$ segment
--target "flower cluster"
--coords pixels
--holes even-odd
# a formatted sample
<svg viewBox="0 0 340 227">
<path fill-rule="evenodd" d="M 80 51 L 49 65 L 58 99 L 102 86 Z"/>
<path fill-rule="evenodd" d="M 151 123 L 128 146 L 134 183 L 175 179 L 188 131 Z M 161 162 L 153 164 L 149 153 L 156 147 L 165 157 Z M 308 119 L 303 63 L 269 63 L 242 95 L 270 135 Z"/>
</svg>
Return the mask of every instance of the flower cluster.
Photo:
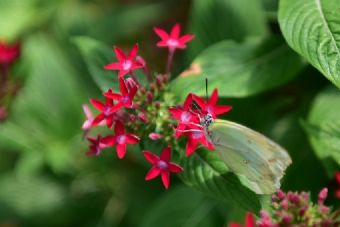
<svg viewBox="0 0 340 227">
<path fill-rule="evenodd" d="M 340 211 L 332 211 L 331 207 L 325 205 L 324 203 L 327 197 L 328 189 L 324 188 L 319 192 L 317 205 L 311 202 L 309 194 L 305 192 L 298 193 L 292 192 L 285 193 L 279 190 L 277 193 L 272 196 L 272 214 L 266 211 L 261 211 L 259 220 L 255 222 L 253 214 L 247 212 L 245 227 L 338 227 L 340 224 L 339 217 Z M 229 227 L 241 227 L 237 224 L 231 223 Z"/>
<path fill-rule="evenodd" d="M 9 101 L 16 93 L 18 89 L 18 84 L 13 82 L 10 77 L 11 69 L 12 64 L 17 60 L 20 54 L 20 44 L 18 43 L 11 45 L 3 41 L 0 41 L 0 121 L 6 120 L 9 105 Z"/>
<path fill-rule="evenodd" d="M 195 37 L 190 34 L 180 36 L 180 25 L 176 24 L 169 33 L 159 28 L 154 28 L 155 33 L 162 39 L 157 43 L 157 47 L 167 47 L 169 52 L 165 74 L 151 75 L 146 62 L 138 53 L 139 47 L 136 43 L 128 53 L 117 47 L 113 48 L 117 61 L 104 65 L 105 70 L 118 71 L 117 75 L 119 86 L 119 92 L 109 89 L 103 93 L 103 100 L 97 99 L 89 99 L 93 107 L 98 111 L 98 115 L 93 115 L 88 105 L 82 105 L 87 118 L 82 127 L 85 136 L 90 144 L 87 156 L 95 156 L 100 155 L 104 149 L 114 147 L 119 159 L 123 159 L 127 152 L 127 146 L 135 144 L 145 140 L 161 140 L 167 144 L 159 156 L 149 151 L 143 151 L 145 159 L 153 165 L 144 179 L 151 180 L 160 175 L 165 189 L 170 186 L 170 173 L 179 173 L 183 171 L 182 167 L 171 161 L 171 150 L 177 143 L 176 139 L 182 134 L 189 138 L 186 151 L 187 156 L 193 153 L 198 143 L 200 143 L 209 148 L 213 148 L 206 138 L 199 119 L 209 112 L 214 117 L 229 110 L 230 106 L 217 106 L 218 93 L 216 89 L 208 102 L 193 94 L 189 94 L 183 106 L 168 108 L 174 105 L 173 97 L 168 91 L 167 86 L 170 79 L 170 72 L 174 54 L 176 49 L 184 49 L 187 43 Z M 91 136 L 89 131 L 94 127 L 103 126 L 112 130 L 112 134 Z M 149 83 L 144 85 L 138 81 L 143 72 Z M 171 114 L 178 122 L 175 134 Z M 192 108 L 194 101 L 200 106 L 200 110 Z"/>
</svg>

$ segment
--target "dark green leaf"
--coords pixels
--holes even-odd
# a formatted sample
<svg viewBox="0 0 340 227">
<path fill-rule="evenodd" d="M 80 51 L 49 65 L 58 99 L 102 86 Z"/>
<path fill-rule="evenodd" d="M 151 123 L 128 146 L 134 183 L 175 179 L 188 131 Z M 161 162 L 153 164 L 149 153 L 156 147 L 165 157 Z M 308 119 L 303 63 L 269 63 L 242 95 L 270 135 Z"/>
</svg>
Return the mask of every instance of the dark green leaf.
<svg viewBox="0 0 340 227">
<path fill-rule="evenodd" d="M 292 79 L 302 67 L 302 63 L 298 55 L 291 51 L 285 43 L 280 38 L 274 38 L 267 39 L 249 39 L 243 43 L 239 44 L 233 41 L 224 41 L 210 47 L 201 53 L 193 62 L 190 69 L 184 72 L 172 82 L 172 90 L 182 97 L 186 96 L 188 92 L 194 92 L 200 95 L 205 95 L 205 90 L 204 79 L 209 78 L 209 89 L 218 88 L 220 96 L 235 97 L 244 97 L 256 94 L 281 85 Z"/>
<path fill-rule="evenodd" d="M 315 67 L 327 77 L 331 81 L 340 88 L 340 78 L 339 74 L 340 68 L 340 41 L 339 37 L 340 25 L 340 19 L 339 14 L 340 4 L 340 0 L 330 0 L 326 1 L 316 0 L 312 1 L 298 0 L 281 0 L 279 7 L 279 21 L 282 32 L 289 45 L 296 51 L 304 57 Z"/>
</svg>

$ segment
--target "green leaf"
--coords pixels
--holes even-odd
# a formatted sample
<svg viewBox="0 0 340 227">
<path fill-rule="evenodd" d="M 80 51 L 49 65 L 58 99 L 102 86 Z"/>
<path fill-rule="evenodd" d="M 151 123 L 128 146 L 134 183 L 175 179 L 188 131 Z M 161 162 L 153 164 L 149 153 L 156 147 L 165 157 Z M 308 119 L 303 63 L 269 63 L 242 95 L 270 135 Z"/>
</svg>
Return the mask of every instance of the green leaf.
<svg viewBox="0 0 340 227">
<path fill-rule="evenodd" d="M 279 23 L 283 34 L 287 42 L 293 49 L 304 57 L 315 67 L 337 86 L 340 88 L 340 66 L 339 62 L 340 56 L 340 38 L 339 34 L 340 26 L 339 8 L 340 4 L 340 0 L 329 0 L 325 1 L 317 0 L 310 1 L 300 0 L 281 0 L 279 7 Z"/>
<path fill-rule="evenodd" d="M 205 95 L 204 79 L 209 78 L 209 89 L 218 88 L 221 96 L 234 97 L 244 97 L 256 94 L 281 85 L 292 79 L 302 67 L 302 63 L 299 57 L 279 38 L 272 37 L 268 39 L 249 39 L 243 43 L 237 43 L 233 41 L 223 41 L 208 48 L 201 53 L 193 62 L 190 69 L 184 72 L 171 83 L 171 88 L 182 98 L 186 96 L 188 92 L 194 92 L 200 95 Z"/>
<path fill-rule="evenodd" d="M 86 63 L 88 69 L 92 77 L 96 83 L 102 91 L 107 91 L 110 87 L 114 90 L 118 90 L 118 82 L 117 73 L 113 71 L 103 69 L 105 65 L 112 62 L 117 61 L 113 52 L 113 48 L 106 45 L 98 41 L 88 37 L 76 37 L 72 39 L 74 44 L 78 47 L 82 56 Z"/>
<path fill-rule="evenodd" d="M 207 47 L 213 44 L 226 39 L 242 40 L 248 36 L 262 36 L 268 33 L 265 17 L 261 4 L 261 1 L 235 0 L 224 0 L 220 1 L 214 0 L 194 0 L 192 8 L 190 31 L 195 34 L 195 40 L 190 45 L 187 53 L 191 60 Z"/>
<path fill-rule="evenodd" d="M 195 227 L 204 226 L 216 226 L 219 224 L 213 221 L 216 220 L 216 212 L 215 208 L 217 205 L 217 201 L 212 201 L 201 193 L 189 188 L 182 185 L 181 187 L 173 188 L 162 196 L 159 197 L 149 211 L 145 215 L 140 226 L 145 227 L 155 226 L 170 227 L 177 226 L 188 227 L 197 226 Z"/>
<path fill-rule="evenodd" d="M 222 201 L 231 206 L 236 206 L 249 211 L 257 212 L 261 209 L 260 197 L 251 191 L 242 184 L 237 176 L 231 172 L 228 171 L 228 169 L 221 159 L 218 157 L 217 153 L 202 149 L 198 149 L 192 156 L 193 157 L 183 159 L 181 164 L 185 170 L 181 176 L 182 180 L 188 185 L 208 194 L 208 195 L 213 196 L 220 201 Z"/>
<path fill-rule="evenodd" d="M 311 143 L 318 157 L 322 160 L 325 167 L 329 176 L 332 177 L 334 176 L 334 172 L 339 169 L 340 163 L 340 121 L 339 117 L 340 107 L 340 94 L 338 90 L 333 87 L 329 87 L 323 91 L 318 95 L 314 101 L 307 120 L 302 123 L 307 132 Z"/>
</svg>

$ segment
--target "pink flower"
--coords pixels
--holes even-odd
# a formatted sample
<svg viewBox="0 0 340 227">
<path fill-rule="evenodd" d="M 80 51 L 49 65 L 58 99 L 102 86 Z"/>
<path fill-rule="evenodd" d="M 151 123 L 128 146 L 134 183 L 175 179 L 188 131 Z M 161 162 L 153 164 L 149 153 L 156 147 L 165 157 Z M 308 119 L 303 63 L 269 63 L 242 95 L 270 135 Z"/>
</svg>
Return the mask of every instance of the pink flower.
<svg viewBox="0 0 340 227">
<path fill-rule="evenodd" d="M 89 149 L 90 149 L 86 154 L 86 155 L 91 156 L 96 156 L 100 155 L 103 148 L 107 147 L 108 146 L 101 142 L 103 141 L 102 140 L 101 135 L 98 135 L 97 138 L 89 137 L 87 139 L 91 144 L 90 143 Z"/>
<path fill-rule="evenodd" d="M 116 152 L 118 156 L 119 159 L 121 159 L 125 156 L 127 144 L 134 144 L 138 143 L 140 139 L 135 135 L 128 133 L 126 133 L 125 129 L 121 121 L 116 121 L 114 129 L 115 133 L 115 135 L 111 136 L 104 137 L 102 142 L 108 146 L 112 146 L 116 145 Z"/>
<path fill-rule="evenodd" d="M 91 111 L 90 110 L 88 106 L 89 105 L 84 104 L 82 105 L 83 109 L 84 113 L 85 113 L 86 119 L 82 126 L 83 131 L 84 130 L 88 130 L 92 127 L 92 123 L 94 119 L 94 118 Z M 98 124 L 99 125 L 103 125 L 104 123 L 104 121 L 103 121 Z"/>
<path fill-rule="evenodd" d="M 169 51 L 172 52 L 176 49 L 182 49 L 186 48 L 186 43 L 193 39 L 195 35 L 189 34 L 187 34 L 180 37 L 180 26 L 178 23 L 173 26 L 170 35 L 165 31 L 162 29 L 155 27 L 154 29 L 155 33 L 162 39 L 157 44 L 158 47 L 168 47 Z"/>
<path fill-rule="evenodd" d="M 198 143 L 202 144 L 203 145 L 210 150 L 213 150 L 214 148 L 213 144 L 211 144 L 207 139 L 204 130 L 199 127 L 191 127 L 191 129 L 185 132 L 184 135 L 189 138 L 186 146 L 186 156 L 188 157 L 196 150 Z"/>
<path fill-rule="evenodd" d="M 92 122 L 91 126 L 95 126 L 100 124 L 104 119 L 106 120 L 106 124 L 108 128 L 112 128 L 111 127 L 113 123 L 113 114 L 115 110 L 114 107 L 113 100 L 108 98 L 106 98 L 106 100 L 105 104 L 95 99 L 90 99 L 91 104 L 102 113 L 96 116 L 96 117 Z"/>
<path fill-rule="evenodd" d="M 324 188 L 319 192 L 318 197 L 318 203 L 319 205 L 323 204 L 327 197 L 328 193 L 328 188 Z"/>
<path fill-rule="evenodd" d="M 170 184 L 170 172 L 175 173 L 179 173 L 183 171 L 182 167 L 174 163 L 170 162 L 171 158 L 171 148 L 172 147 L 168 146 L 161 152 L 160 157 L 159 157 L 149 151 L 145 151 L 143 152 L 144 156 L 153 166 L 146 175 L 145 180 L 150 180 L 155 178 L 160 175 L 161 175 L 162 181 L 165 188 L 168 189 L 168 188 Z"/>
<path fill-rule="evenodd" d="M 134 70 L 140 68 L 144 67 L 143 66 L 140 62 L 136 61 L 136 58 L 138 50 L 138 44 L 135 44 L 133 48 L 132 48 L 127 57 L 125 54 L 120 48 L 116 47 L 114 47 L 114 51 L 118 60 L 118 62 L 114 62 L 106 65 L 105 66 L 104 68 L 108 70 L 119 70 L 118 77 L 121 78 L 125 75 L 132 72 Z"/>
<path fill-rule="evenodd" d="M 11 64 L 19 57 L 20 51 L 20 44 L 18 43 L 11 45 L 9 45 L 4 42 L 1 42 L 0 40 L 0 64 L 7 65 Z"/>
<path fill-rule="evenodd" d="M 202 98 L 194 94 L 193 93 L 193 98 L 196 103 L 201 107 L 202 111 L 202 112 L 211 114 L 214 120 L 217 116 L 218 115 L 228 112 L 233 108 L 230 106 L 226 105 L 222 105 L 220 106 L 216 105 L 218 100 L 218 91 L 219 90 L 215 89 L 214 90 L 208 102 L 207 102 Z"/>
<path fill-rule="evenodd" d="M 121 94 L 111 92 L 113 91 L 111 90 L 110 90 L 104 94 L 105 97 L 113 100 L 117 100 L 118 102 L 113 109 L 114 113 L 123 107 L 132 108 L 132 102 L 135 95 L 138 89 L 136 85 L 129 90 L 131 91 L 128 91 L 128 89 L 126 85 L 124 80 L 121 78 L 120 77 L 119 82 L 120 90 Z"/>
<path fill-rule="evenodd" d="M 189 123 L 190 124 L 194 123 L 199 124 L 199 121 L 198 114 L 195 114 L 191 107 L 192 107 L 192 94 L 189 94 L 186 99 L 184 103 L 183 107 L 173 107 L 169 108 L 169 111 L 172 115 L 178 122 L 178 124 L 176 129 L 176 133 L 175 135 L 177 139 L 183 132 L 187 127 Z"/>
<path fill-rule="evenodd" d="M 162 135 L 158 133 L 153 132 L 149 134 L 149 138 L 152 140 L 158 140 L 164 137 Z"/>
<path fill-rule="evenodd" d="M 245 221 L 245 225 L 243 226 L 240 225 L 235 223 L 230 223 L 229 226 L 232 227 L 256 227 L 254 217 L 252 213 L 248 212 L 246 215 Z"/>
</svg>

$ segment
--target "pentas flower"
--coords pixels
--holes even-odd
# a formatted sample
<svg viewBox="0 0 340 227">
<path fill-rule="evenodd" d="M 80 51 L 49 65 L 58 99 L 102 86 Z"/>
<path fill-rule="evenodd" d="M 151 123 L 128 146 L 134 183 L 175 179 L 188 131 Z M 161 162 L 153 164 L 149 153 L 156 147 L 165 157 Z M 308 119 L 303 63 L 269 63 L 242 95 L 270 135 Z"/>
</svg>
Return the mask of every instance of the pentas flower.
<svg viewBox="0 0 340 227">
<path fill-rule="evenodd" d="M 94 119 L 94 118 L 91 111 L 88 106 L 89 105 L 83 104 L 85 105 L 82 105 L 84 113 L 85 113 L 86 119 L 83 124 L 82 127 L 82 129 L 86 131 L 87 130 L 88 130 L 92 127 L 92 123 Z M 97 125 L 101 125 L 105 124 L 104 120 Z"/>
<path fill-rule="evenodd" d="M 112 136 L 108 136 L 104 138 L 103 138 L 102 142 L 108 146 L 116 146 L 116 152 L 118 156 L 119 159 L 121 159 L 125 156 L 126 152 L 127 145 L 130 144 L 135 144 L 139 142 L 140 138 L 137 136 L 130 133 L 126 133 L 125 129 L 122 122 L 118 120 L 115 124 L 114 130 L 115 134 Z"/>
<path fill-rule="evenodd" d="M 138 52 L 138 44 L 135 44 L 133 48 L 132 48 L 127 56 L 125 54 L 120 48 L 116 47 L 114 47 L 114 51 L 116 56 L 118 60 L 118 62 L 114 62 L 106 65 L 105 66 L 104 68 L 108 70 L 119 70 L 118 75 L 119 78 L 121 78 L 127 74 L 134 72 L 132 71 L 139 68 L 143 68 L 144 66 L 140 61 L 136 61 L 136 57 Z"/>
<path fill-rule="evenodd" d="M 159 176 L 160 175 L 164 186 L 167 190 L 170 184 L 170 173 L 179 173 L 183 171 L 182 167 L 174 163 L 170 162 L 171 158 L 171 148 L 172 147 L 168 146 L 161 152 L 160 156 L 158 156 L 154 154 L 149 151 L 145 151 L 143 152 L 144 156 L 153 166 L 146 175 L 145 180 L 150 180 L 155 178 Z"/>
<path fill-rule="evenodd" d="M 245 220 L 245 225 L 243 226 L 235 223 L 231 223 L 230 222 L 229 227 L 256 227 L 255 222 L 254 215 L 252 213 L 248 212 L 246 215 Z"/>
<path fill-rule="evenodd" d="M 130 88 L 130 90 L 129 91 L 125 83 L 125 82 L 122 78 L 120 79 L 119 80 L 119 85 L 121 94 L 117 93 L 113 93 L 112 90 L 110 90 L 104 94 L 105 97 L 113 100 L 117 100 L 119 102 L 114 106 L 113 110 L 114 112 L 122 108 L 122 107 L 131 108 L 132 108 L 133 99 L 138 89 L 137 85 L 136 84 Z"/>
<path fill-rule="evenodd" d="M 86 154 L 86 155 L 91 156 L 97 156 L 101 154 L 102 149 L 107 147 L 107 145 L 102 142 L 102 138 L 101 135 L 98 135 L 97 138 L 89 137 L 87 139 L 90 143 L 89 150 Z"/>
<path fill-rule="evenodd" d="M 100 124 L 104 119 L 106 120 L 106 124 L 108 128 L 112 128 L 111 127 L 113 123 L 113 114 L 115 110 L 113 100 L 109 98 L 106 98 L 106 100 L 105 104 L 95 99 L 90 99 L 91 104 L 98 110 L 101 112 L 100 114 L 96 116 L 94 120 L 92 122 L 91 126 L 95 126 Z"/>
<path fill-rule="evenodd" d="M 210 143 L 206 137 L 205 133 L 203 129 L 197 126 L 195 128 L 194 126 L 190 128 L 190 130 L 185 131 L 184 134 L 188 139 L 188 141 L 186 145 L 186 155 L 187 157 L 191 155 L 196 149 L 199 143 L 206 147 L 207 149 L 211 150 L 215 149 L 214 148 L 213 144 Z"/>
<path fill-rule="evenodd" d="M 335 193 L 335 197 L 340 199 L 340 171 L 337 171 L 335 175 L 335 178 L 338 184 L 338 188 Z"/>
<path fill-rule="evenodd" d="M 199 124 L 199 121 L 198 114 L 194 113 L 192 109 L 192 94 L 189 94 L 186 98 L 186 99 L 182 107 L 173 107 L 169 108 L 169 111 L 172 115 L 178 122 L 176 129 L 176 133 L 175 135 L 177 139 L 184 131 L 188 126 L 190 124 Z"/>
<path fill-rule="evenodd" d="M 171 32 L 169 35 L 165 30 L 155 27 L 154 29 L 155 33 L 162 39 L 157 44 L 158 47 L 167 47 L 171 53 L 172 52 L 176 50 L 174 49 L 182 49 L 186 48 L 186 43 L 190 41 L 194 38 L 194 35 L 190 34 L 185 34 L 187 35 L 180 36 L 180 31 L 181 29 L 179 24 L 175 24 L 172 28 Z"/>
<path fill-rule="evenodd" d="M 227 105 L 223 105 L 219 106 L 217 105 L 218 97 L 218 90 L 216 89 L 215 88 L 210 98 L 207 103 L 203 98 L 202 98 L 194 94 L 193 95 L 193 100 L 201 107 L 201 111 L 204 113 L 209 113 L 214 118 L 212 119 L 216 119 L 217 115 L 219 115 L 227 112 L 231 110 L 232 108 L 231 106 Z"/>
<path fill-rule="evenodd" d="M 0 41 L 0 64 L 4 65 L 8 65 L 13 63 L 19 56 L 20 52 L 20 44 L 18 43 L 12 44 L 14 45 L 9 45 L 2 41 Z"/>
</svg>

